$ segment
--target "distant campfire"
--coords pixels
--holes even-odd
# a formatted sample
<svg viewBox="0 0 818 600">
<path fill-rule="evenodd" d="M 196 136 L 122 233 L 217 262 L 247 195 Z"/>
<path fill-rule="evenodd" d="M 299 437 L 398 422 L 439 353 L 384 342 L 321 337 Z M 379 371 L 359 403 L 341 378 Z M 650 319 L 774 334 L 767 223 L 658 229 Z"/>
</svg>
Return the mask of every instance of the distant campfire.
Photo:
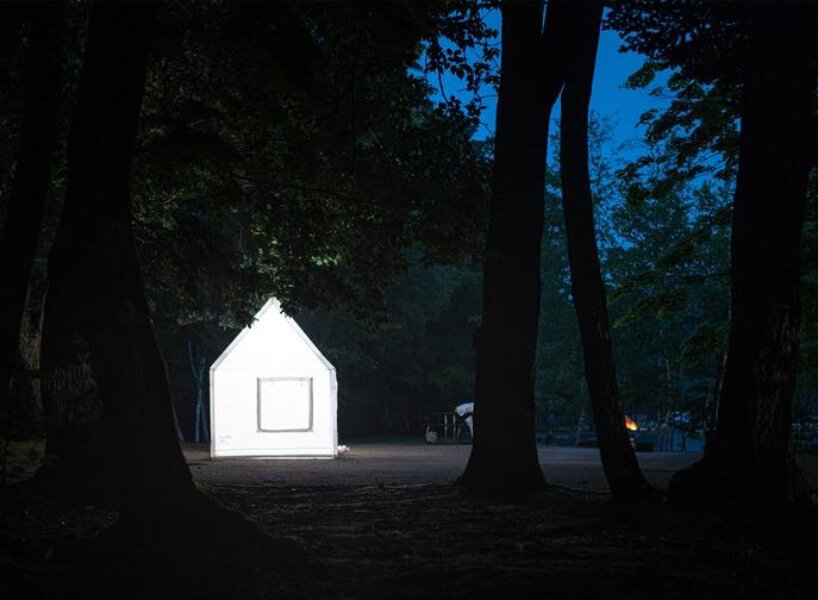
<svg viewBox="0 0 818 600">
<path fill-rule="evenodd" d="M 625 426 L 628 431 L 636 431 L 638 430 L 638 426 L 636 422 L 628 416 L 626 414 L 625 419 Z"/>
</svg>

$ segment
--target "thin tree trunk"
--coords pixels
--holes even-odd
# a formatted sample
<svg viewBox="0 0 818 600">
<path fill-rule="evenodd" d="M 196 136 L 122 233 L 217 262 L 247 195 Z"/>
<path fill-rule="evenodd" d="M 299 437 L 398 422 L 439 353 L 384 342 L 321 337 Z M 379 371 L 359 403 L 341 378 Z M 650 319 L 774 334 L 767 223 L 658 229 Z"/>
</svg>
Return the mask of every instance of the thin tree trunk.
<svg viewBox="0 0 818 600">
<path fill-rule="evenodd" d="M 600 2 L 575 5 L 572 13 L 575 49 L 571 54 L 561 101 L 560 168 L 573 301 L 575 306 L 583 348 L 586 379 L 604 472 L 614 498 L 634 498 L 651 490 L 641 472 L 625 426 L 623 409 L 616 378 L 612 349 L 605 287 L 602 279 L 596 239 L 588 163 L 588 113 L 603 6 Z"/>
<path fill-rule="evenodd" d="M 664 414 L 661 428 L 662 434 L 660 448 L 661 451 L 668 452 L 672 451 L 672 445 L 673 435 L 671 418 L 672 416 L 672 373 L 670 367 L 670 363 L 668 357 L 663 357 L 660 362 L 664 363 L 665 371 L 665 385 Z"/>
<path fill-rule="evenodd" d="M 715 439 L 702 461 L 675 475 L 669 488 L 674 498 L 697 503 L 717 504 L 728 503 L 774 504 L 789 503 L 808 497 L 808 489 L 798 472 L 792 453 L 792 413 L 797 364 L 801 313 L 800 286 L 800 248 L 810 156 L 810 127 L 817 74 L 809 59 L 815 60 L 815 7 L 790 3 L 782 5 L 766 4 L 754 5 L 749 50 L 743 89 L 739 166 L 734 202 L 731 247 L 731 304 L 730 327 Z"/>
<path fill-rule="evenodd" d="M 707 391 L 705 397 L 703 416 L 703 432 L 705 436 L 709 430 L 710 422 L 710 415 L 712 398 L 714 397 L 715 387 L 713 381 L 708 381 Z"/>
<path fill-rule="evenodd" d="M 475 398 L 475 437 L 469 461 L 461 479 L 464 486 L 481 491 L 520 491 L 542 488 L 545 483 L 538 461 L 535 437 L 534 370 L 540 295 L 540 248 L 543 226 L 543 210 L 549 115 L 563 82 L 561 49 L 564 35 L 555 16 L 561 5 L 549 4 L 544 34 L 542 26 L 543 4 L 507 2 L 502 3 L 502 58 L 494 153 L 494 165 L 489 223 L 483 263 L 483 316 L 477 339 Z"/>
<path fill-rule="evenodd" d="M 715 438 L 715 433 L 717 425 L 717 416 L 719 412 L 719 407 L 723 382 L 723 370 L 724 360 L 722 359 L 715 366 L 716 370 L 714 378 L 710 386 L 711 390 L 711 403 L 712 405 L 707 414 L 708 421 L 708 426 L 705 430 L 704 435 L 704 454 L 708 454 Z"/>
<path fill-rule="evenodd" d="M 194 347 L 192 339 L 188 339 L 188 359 L 196 390 L 196 394 L 194 406 L 194 443 L 205 443 L 209 442 L 209 431 L 204 403 L 204 385 L 207 369 L 205 356 L 202 354 L 194 354 Z"/>
<path fill-rule="evenodd" d="M 64 2 L 50 2 L 38 5 L 32 12 L 29 33 L 24 113 L 18 155 L 5 222 L 0 240 L 0 273 L 3 277 L 0 292 L 0 416 L 2 420 L 7 413 L 9 388 L 20 341 L 20 330 L 28 292 L 29 279 L 35 256 L 45 208 L 49 196 L 51 162 L 58 131 L 64 10 Z"/>
</svg>

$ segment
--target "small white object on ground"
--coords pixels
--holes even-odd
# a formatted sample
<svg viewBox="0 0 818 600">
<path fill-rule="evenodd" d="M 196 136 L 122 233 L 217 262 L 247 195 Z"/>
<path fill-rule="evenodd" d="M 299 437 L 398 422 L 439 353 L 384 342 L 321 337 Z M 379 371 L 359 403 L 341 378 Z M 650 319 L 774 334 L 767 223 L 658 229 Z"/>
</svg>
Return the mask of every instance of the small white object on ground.
<svg viewBox="0 0 818 600">
<path fill-rule="evenodd" d="M 351 450 L 348 446 L 342 444 L 337 446 L 337 451 L 339 455 L 347 453 Z"/>
</svg>

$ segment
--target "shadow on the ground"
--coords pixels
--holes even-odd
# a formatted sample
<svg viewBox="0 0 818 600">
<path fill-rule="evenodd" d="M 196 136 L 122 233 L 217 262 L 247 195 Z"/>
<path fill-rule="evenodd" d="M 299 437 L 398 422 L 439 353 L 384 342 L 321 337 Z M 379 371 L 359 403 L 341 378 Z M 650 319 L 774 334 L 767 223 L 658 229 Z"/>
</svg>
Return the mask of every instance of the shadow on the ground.
<svg viewBox="0 0 818 600">
<path fill-rule="evenodd" d="M 0 553 L 3 597 L 82 596 L 98 591 L 122 596 L 235 598 L 278 597 L 355 598 L 469 598 L 512 594 L 561 598 L 653 598 L 814 597 L 818 591 L 818 550 L 815 546 L 816 525 L 782 515 L 776 528 L 740 516 L 690 512 L 659 501 L 615 504 L 605 495 L 555 487 L 515 502 L 493 503 L 470 495 L 453 485 L 293 487 L 275 484 L 207 486 L 205 491 L 219 502 L 249 516 L 273 535 L 298 538 L 314 568 L 296 575 L 262 560 L 252 569 L 231 570 L 228 556 L 237 550 L 226 546 L 224 568 L 204 570 L 182 555 L 158 578 L 134 566 L 105 564 L 117 555 L 88 551 L 117 514 L 88 508 L 65 509 L 34 498 L 7 502 Z"/>
</svg>

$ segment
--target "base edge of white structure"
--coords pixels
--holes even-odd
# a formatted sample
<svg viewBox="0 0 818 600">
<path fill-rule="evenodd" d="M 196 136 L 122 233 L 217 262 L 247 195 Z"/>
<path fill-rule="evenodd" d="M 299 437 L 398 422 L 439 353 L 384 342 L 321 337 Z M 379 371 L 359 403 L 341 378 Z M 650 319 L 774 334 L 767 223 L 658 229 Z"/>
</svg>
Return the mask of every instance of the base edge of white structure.
<svg viewBox="0 0 818 600">
<path fill-rule="evenodd" d="M 320 449 L 308 448 L 306 449 L 291 449 L 284 451 L 280 449 L 269 450 L 261 449 L 252 449 L 244 450 L 240 449 L 222 450 L 211 450 L 210 459 L 227 458 L 272 459 L 330 459 L 337 458 L 339 452 L 328 449 Z"/>
</svg>

